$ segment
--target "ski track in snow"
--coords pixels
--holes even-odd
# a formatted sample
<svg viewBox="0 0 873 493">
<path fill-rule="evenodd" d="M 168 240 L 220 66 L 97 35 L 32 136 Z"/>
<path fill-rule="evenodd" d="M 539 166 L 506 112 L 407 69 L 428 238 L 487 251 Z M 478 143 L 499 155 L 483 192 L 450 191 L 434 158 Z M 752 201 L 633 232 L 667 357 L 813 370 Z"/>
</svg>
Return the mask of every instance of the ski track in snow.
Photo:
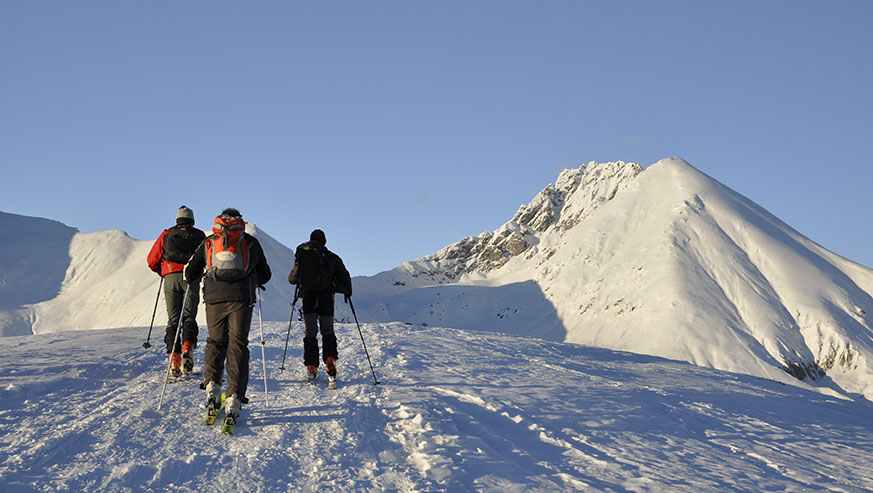
<svg viewBox="0 0 873 493">
<path fill-rule="evenodd" d="M 207 487 L 222 491 L 533 491 L 742 491 L 873 491 L 873 403 L 841 400 L 767 380 L 712 370 L 659 358 L 490 333 L 389 324 L 366 324 L 362 327 L 381 385 L 375 386 L 355 325 L 338 325 L 340 389 L 327 390 L 324 372 L 315 386 L 305 386 L 300 362 L 302 323 L 294 322 L 284 372 L 279 371 L 288 323 L 264 323 L 268 364 L 269 406 L 265 406 L 259 328 L 252 326 L 249 398 L 233 437 L 220 436 L 219 426 L 201 427 L 204 396 L 197 378 L 169 385 L 161 413 L 156 410 L 167 360 L 158 344 L 146 351 L 141 346 L 145 328 L 0 338 L 0 483 L 4 491 L 200 491 Z M 196 355 L 199 368 L 204 345 L 202 336 Z"/>
</svg>

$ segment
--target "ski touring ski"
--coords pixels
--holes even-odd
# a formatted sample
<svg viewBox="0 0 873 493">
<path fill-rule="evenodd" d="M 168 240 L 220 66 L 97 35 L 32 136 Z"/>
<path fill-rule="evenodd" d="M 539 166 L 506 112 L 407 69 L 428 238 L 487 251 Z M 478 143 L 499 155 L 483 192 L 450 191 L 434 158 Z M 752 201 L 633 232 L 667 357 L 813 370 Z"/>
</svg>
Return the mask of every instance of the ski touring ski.
<svg viewBox="0 0 873 493">
<path fill-rule="evenodd" d="M 226 435 L 233 435 L 236 422 L 236 418 L 232 416 L 227 416 L 221 428 L 221 434 Z"/>
<path fill-rule="evenodd" d="M 224 408 L 225 403 L 226 399 L 226 395 L 223 393 L 221 396 L 221 402 L 219 407 L 215 409 L 207 409 L 207 414 L 200 424 L 207 426 L 213 425 L 218 416 Z"/>
<path fill-rule="evenodd" d="M 194 379 L 200 375 L 200 373 L 193 371 L 186 372 L 182 372 L 177 374 L 172 372 L 167 378 L 167 383 L 175 383 L 189 380 Z"/>
</svg>

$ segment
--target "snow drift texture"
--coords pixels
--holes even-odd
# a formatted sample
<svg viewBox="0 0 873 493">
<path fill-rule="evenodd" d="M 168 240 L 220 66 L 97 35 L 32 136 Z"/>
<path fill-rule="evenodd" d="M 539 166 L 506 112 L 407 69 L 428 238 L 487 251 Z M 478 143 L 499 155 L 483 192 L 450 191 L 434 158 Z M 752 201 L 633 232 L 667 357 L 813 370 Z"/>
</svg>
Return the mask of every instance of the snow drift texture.
<svg viewBox="0 0 873 493">
<path fill-rule="evenodd" d="M 873 312 L 873 271 L 825 250 L 741 195 L 724 186 L 679 159 L 667 159 L 644 169 L 633 163 L 592 163 L 564 172 L 498 230 L 467 238 L 436 253 L 371 277 L 355 278 L 355 304 L 361 322 L 407 321 L 417 324 L 495 331 L 653 355 L 736 372 L 832 388 L 873 398 L 873 344 L 868 313 Z M 38 250 L 22 249 L 6 239 L 0 245 L 3 302 L 0 326 L 5 334 L 148 325 L 159 279 L 144 264 L 151 241 L 137 241 L 118 231 L 82 234 L 53 222 L 0 213 L 0 225 L 8 229 L 28 218 L 33 229 L 22 233 L 23 245 L 30 245 L 27 234 L 48 238 Z M 268 320 L 287 320 L 292 291 L 285 279 L 294 258 L 290 250 L 250 224 L 251 232 L 261 240 L 275 276 L 264 296 L 264 317 Z M 16 290 L 34 272 L 12 271 L 21 255 L 46 283 Z M 347 305 L 338 302 L 338 320 L 351 320 Z M 57 261 L 42 262 L 42 247 L 50 250 Z M 156 326 L 167 320 L 160 305 Z"/>
<path fill-rule="evenodd" d="M 338 324 L 340 389 L 328 392 L 323 374 L 315 386 L 303 384 L 300 344 L 289 349 L 289 371 L 278 371 L 288 322 L 264 323 L 269 400 L 264 392 L 262 354 L 253 354 L 248 398 L 233 437 L 221 436 L 217 427 L 202 427 L 204 395 L 195 379 L 168 386 L 161 413 L 155 411 L 166 369 L 166 356 L 154 346 L 149 352 L 140 347 L 142 328 L 67 332 L 0 339 L 0 484 L 3 492 L 361 492 L 728 492 L 873 491 L 873 402 L 844 400 L 750 376 L 727 373 L 660 358 L 494 333 L 393 324 L 361 324 L 382 384 L 375 387 L 354 324 Z M 204 344 L 195 349 L 195 364 L 202 362 Z M 295 321 L 292 332 L 299 335 L 303 324 Z"/>
</svg>

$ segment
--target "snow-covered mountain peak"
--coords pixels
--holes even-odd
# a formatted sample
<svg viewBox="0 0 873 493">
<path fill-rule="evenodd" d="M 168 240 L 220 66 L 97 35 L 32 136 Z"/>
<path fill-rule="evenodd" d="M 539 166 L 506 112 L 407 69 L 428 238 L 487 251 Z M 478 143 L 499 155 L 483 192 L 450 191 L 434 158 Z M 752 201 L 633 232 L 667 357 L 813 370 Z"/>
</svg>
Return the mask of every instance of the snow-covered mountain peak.
<svg viewBox="0 0 873 493">
<path fill-rule="evenodd" d="M 483 328 L 678 359 L 700 365 L 783 380 L 795 378 L 873 397 L 873 284 L 873 272 L 819 246 L 747 198 L 718 182 L 678 157 L 659 161 L 644 170 L 632 163 L 591 163 L 561 173 L 555 183 L 545 188 L 498 230 L 470 237 L 430 255 L 362 282 L 378 296 L 367 316 L 370 320 L 399 320 L 464 328 Z"/>
</svg>

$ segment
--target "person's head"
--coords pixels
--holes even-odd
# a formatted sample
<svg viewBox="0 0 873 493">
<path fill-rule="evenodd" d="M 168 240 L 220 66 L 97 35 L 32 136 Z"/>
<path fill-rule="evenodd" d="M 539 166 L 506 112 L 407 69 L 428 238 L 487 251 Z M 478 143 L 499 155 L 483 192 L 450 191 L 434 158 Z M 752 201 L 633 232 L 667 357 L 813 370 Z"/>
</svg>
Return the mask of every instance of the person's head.
<svg viewBox="0 0 873 493">
<path fill-rule="evenodd" d="M 227 208 L 222 211 L 221 216 L 227 216 L 231 217 L 240 218 L 243 216 L 241 214 L 237 209 L 233 208 Z"/>
<path fill-rule="evenodd" d="M 195 223 L 193 210 L 184 205 L 182 205 L 177 211 L 176 217 L 176 221 L 177 225 L 186 225 L 191 226 Z"/>
<path fill-rule="evenodd" d="M 311 232 L 310 237 L 310 242 L 316 242 L 322 245 L 322 246 L 326 245 L 326 237 L 323 231 L 319 229 L 316 229 Z"/>
</svg>

